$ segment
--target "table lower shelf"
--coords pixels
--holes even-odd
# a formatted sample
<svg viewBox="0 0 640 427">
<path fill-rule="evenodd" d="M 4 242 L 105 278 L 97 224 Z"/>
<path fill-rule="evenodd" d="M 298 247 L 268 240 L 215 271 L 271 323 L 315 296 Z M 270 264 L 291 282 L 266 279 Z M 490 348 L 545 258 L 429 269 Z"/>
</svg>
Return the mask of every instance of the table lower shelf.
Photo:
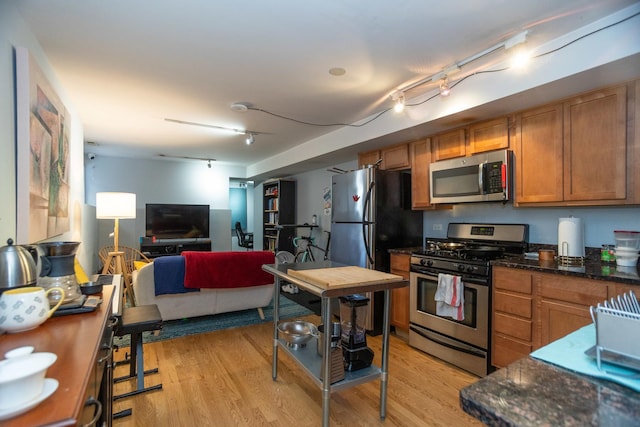
<svg viewBox="0 0 640 427">
<path fill-rule="evenodd" d="M 307 373 L 316 384 L 321 388 L 322 384 L 321 370 L 322 368 L 322 358 L 317 352 L 317 337 L 308 342 L 306 346 L 301 348 L 295 349 L 288 347 L 286 341 L 278 339 L 279 347 L 293 358 Z M 338 391 L 374 380 L 380 377 L 381 373 L 381 369 L 372 364 L 371 366 L 352 372 L 346 371 L 344 379 L 333 384 L 329 387 L 331 392 Z"/>
</svg>

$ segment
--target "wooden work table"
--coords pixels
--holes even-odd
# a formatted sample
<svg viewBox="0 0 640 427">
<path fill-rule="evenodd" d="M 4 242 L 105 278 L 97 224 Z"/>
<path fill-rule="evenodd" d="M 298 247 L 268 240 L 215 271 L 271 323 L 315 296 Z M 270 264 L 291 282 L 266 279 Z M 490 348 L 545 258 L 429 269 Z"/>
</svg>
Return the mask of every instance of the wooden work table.
<svg viewBox="0 0 640 427">
<path fill-rule="evenodd" d="M 91 421 L 95 408 L 87 406 L 87 400 L 90 396 L 97 400 L 103 372 L 107 364 L 105 359 L 99 366 L 99 361 L 110 357 L 110 349 L 106 353 L 101 347 L 104 331 L 113 315 L 112 308 L 112 299 L 115 287 L 111 285 L 103 287 L 102 298 L 103 302 L 94 312 L 53 317 L 35 329 L 15 334 L 4 334 L 0 336 L 0 355 L 4 356 L 6 352 L 15 348 L 25 346 L 35 346 L 34 352 L 49 352 L 57 354 L 57 361 L 47 370 L 46 377 L 56 379 L 59 383 L 58 387 L 52 395 L 37 406 L 24 414 L 0 422 L 3 427 L 44 425 L 51 426 L 70 426 Z"/>
<path fill-rule="evenodd" d="M 359 267 L 347 266 L 329 261 L 285 264 L 264 265 L 263 270 L 275 275 L 274 294 L 274 345 L 272 371 L 273 380 L 277 379 L 278 351 L 279 347 L 291 356 L 307 373 L 322 390 L 323 427 L 329 426 L 330 414 L 330 393 L 337 391 L 380 378 L 380 417 L 383 421 L 386 416 L 386 407 L 388 372 L 389 324 L 390 290 L 407 286 L 408 282 L 399 276 L 373 270 L 364 269 Z M 322 298 L 322 323 L 328 326 L 331 322 L 331 300 L 337 297 L 383 290 L 385 295 L 382 340 L 381 368 L 372 365 L 367 368 L 347 373 L 344 379 L 331 385 L 329 375 L 321 375 L 321 372 L 331 372 L 330 358 L 325 355 L 330 354 L 330 334 L 324 334 L 323 351 L 324 357 L 318 356 L 314 346 L 297 351 L 287 347 L 285 342 L 278 337 L 279 303 L 281 280 L 293 283 L 302 289 Z"/>
</svg>

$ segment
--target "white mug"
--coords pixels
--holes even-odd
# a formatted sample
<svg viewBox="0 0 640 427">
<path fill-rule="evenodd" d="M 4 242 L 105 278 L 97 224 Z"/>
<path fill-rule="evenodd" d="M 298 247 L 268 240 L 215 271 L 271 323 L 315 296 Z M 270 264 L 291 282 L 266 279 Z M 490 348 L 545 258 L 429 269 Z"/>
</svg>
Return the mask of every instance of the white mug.
<svg viewBox="0 0 640 427">
<path fill-rule="evenodd" d="M 0 329 L 10 333 L 22 332 L 35 328 L 46 321 L 59 307 L 62 303 L 64 299 L 64 290 L 58 287 L 54 287 L 45 291 L 43 287 L 24 287 L 5 291 L 0 297 Z M 54 290 L 61 293 L 62 297 L 54 307 L 50 308 L 48 294 Z"/>
</svg>

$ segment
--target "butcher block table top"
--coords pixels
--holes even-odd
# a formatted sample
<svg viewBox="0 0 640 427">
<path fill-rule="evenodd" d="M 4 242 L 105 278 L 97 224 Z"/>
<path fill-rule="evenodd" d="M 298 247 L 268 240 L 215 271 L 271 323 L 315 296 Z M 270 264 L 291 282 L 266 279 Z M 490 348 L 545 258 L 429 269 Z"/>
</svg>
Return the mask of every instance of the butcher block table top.
<svg viewBox="0 0 640 427">
<path fill-rule="evenodd" d="M 294 284 L 310 292 L 320 296 L 329 297 L 404 287 L 409 284 L 401 276 L 355 266 L 349 266 L 329 261 L 313 262 L 263 265 L 263 270 Z"/>
</svg>

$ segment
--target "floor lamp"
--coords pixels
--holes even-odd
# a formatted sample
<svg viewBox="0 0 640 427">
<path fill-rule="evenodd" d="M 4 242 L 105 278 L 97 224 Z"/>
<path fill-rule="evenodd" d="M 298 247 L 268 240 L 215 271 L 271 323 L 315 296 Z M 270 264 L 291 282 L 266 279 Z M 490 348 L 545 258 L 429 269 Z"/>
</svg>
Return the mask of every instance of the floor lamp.
<svg viewBox="0 0 640 427">
<path fill-rule="evenodd" d="M 102 274 L 121 274 L 123 278 L 126 293 L 131 305 L 135 305 L 130 279 L 125 268 L 124 252 L 119 250 L 119 219 L 136 219 L 136 195 L 132 193 L 110 192 L 100 192 L 96 194 L 96 219 L 114 219 L 115 221 L 113 236 L 114 236 L 114 250 L 109 252 L 103 267 Z"/>
</svg>

